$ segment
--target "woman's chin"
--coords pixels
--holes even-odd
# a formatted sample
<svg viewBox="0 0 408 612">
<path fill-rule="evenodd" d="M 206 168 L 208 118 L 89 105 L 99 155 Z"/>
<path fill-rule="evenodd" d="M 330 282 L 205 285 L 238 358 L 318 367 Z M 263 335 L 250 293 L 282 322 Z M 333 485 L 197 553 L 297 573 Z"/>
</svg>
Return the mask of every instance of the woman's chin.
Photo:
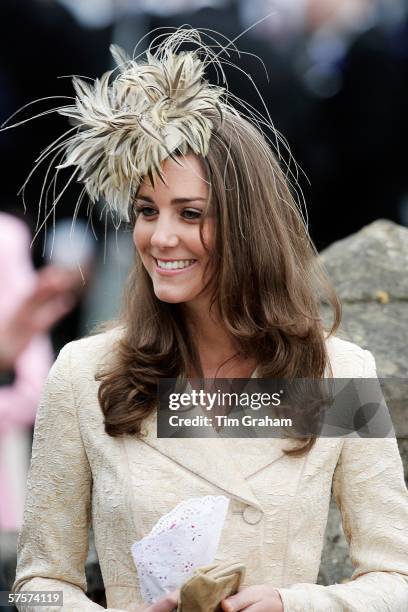
<svg viewBox="0 0 408 612">
<path fill-rule="evenodd" d="M 182 303 L 187 301 L 191 298 L 182 292 L 177 292 L 173 290 L 159 289 L 155 289 L 155 294 L 158 299 L 163 302 L 176 304 L 177 303 Z"/>
</svg>

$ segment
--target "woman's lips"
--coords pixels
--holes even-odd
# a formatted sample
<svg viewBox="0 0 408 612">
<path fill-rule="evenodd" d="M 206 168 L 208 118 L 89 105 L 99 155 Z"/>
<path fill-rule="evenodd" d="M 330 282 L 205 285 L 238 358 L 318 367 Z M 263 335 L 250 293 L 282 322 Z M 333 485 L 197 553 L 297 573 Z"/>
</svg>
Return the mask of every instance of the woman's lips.
<svg viewBox="0 0 408 612">
<path fill-rule="evenodd" d="M 155 263 L 155 271 L 159 274 L 166 276 L 170 276 L 184 273 L 190 271 L 197 264 L 197 260 L 187 266 L 183 268 L 168 269 L 160 267 L 158 264 L 157 259 L 153 257 L 153 259 Z M 180 260 L 166 260 L 169 261 L 182 261 Z M 165 260 L 160 260 L 163 261 L 167 261 Z"/>
</svg>

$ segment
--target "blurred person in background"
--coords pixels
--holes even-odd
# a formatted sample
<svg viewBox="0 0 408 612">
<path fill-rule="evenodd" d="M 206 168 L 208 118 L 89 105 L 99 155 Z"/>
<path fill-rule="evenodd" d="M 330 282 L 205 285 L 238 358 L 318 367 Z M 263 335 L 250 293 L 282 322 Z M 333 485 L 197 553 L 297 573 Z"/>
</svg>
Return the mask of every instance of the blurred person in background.
<svg viewBox="0 0 408 612">
<path fill-rule="evenodd" d="M 92 28 L 78 22 L 63 5 L 55 0 L 1 0 L 0 8 L 0 123 L 6 120 L 17 110 L 36 99 L 55 95 L 66 96 L 71 95 L 70 76 L 74 74 L 96 75 L 109 67 L 108 47 L 111 36 L 111 23 L 101 23 Z M 0 190 L 0 210 L 21 216 L 22 206 L 16 195 L 32 168 L 32 162 L 51 141 L 58 137 L 64 124 L 64 120 L 55 113 L 44 119 L 37 119 L 30 124 L 30 138 L 23 128 L 7 130 L 0 133 L 0 162 L 3 174 Z M 61 322 L 52 329 L 52 339 L 55 350 L 59 350 L 64 344 L 82 334 L 83 298 L 91 280 L 90 276 L 83 281 L 81 295 L 75 306 Z M 37 219 L 37 204 L 42 185 L 43 175 L 40 168 L 33 176 L 26 191 L 27 213 L 23 219 L 30 227 L 31 235 L 35 234 Z M 71 214 L 72 202 L 78 199 L 79 187 L 73 182 L 55 209 L 55 219 L 57 223 Z M 32 251 L 34 266 L 38 268 L 44 264 L 45 232 L 41 231 L 34 242 Z M 15 117 L 15 121 L 22 121 L 28 117 L 46 110 L 51 105 L 48 100 L 30 106 Z M 103 234 L 104 229 L 99 215 L 95 215 L 87 232 L 95 251 L 98 244 L 93 235 Z M 86 208 L 82 206 L 78 212 L 79 219 L 88 219 Z M 77 270 L 78 266 L 74 260 L 71 266 Z"/>
<path fill-rule="evenodd" d="M 307 7 L 308 36 L 305 55 L 297 63 L 307 93 L 311 96 L 313 108 L 308 126 L 317 137 L 304 139 L 302 155 L 310 164 L 311 231 L 316 237 L 321 248 L 358 230 L 363 226 L 379 218 L 387 218 L 401 223 L 401 203 L 407 187 L 406 172 L 402 165 L 406 143 L 402 137 L 407 98 L 403 96 L 403 76 L 397 59 L 393 40 L 396 25 L 402 14 L 397 11 L 399 2 L 376 0 L 308 0 Z"/>
<path fill-rule="evenodd" d="M 74 74 L 84 74 L 95 75 L 108 66 L 106 48 L 110 39 L 110 29 L 88 31 L 79 25 L 66 9 L 54 0 L 3 0 L 0 4 L 0 92 L 0 118 L 1 124 L 19 109 L 35 100 L 55 95 L 70 96 L 69 77 Z M 28 140 L 23 129 L 3 131 L 0 135 L 0 162 L 7 172 L 1 186 L 2 200 L 0 209 L 14 212 L 16 208 L 16 193 L 32 168 L 32 162 L 52 139 L 58 137 L 64 123 L 57 114 L 51 114 L 46 120 L 38 119 L 31 124 L 31 136 Z M 22 120 L 49 108 L 49 102 L 43 100 L 16 114 L 16 120 Z M 34 176 L 30 184 L 29 198 L 37 202 L 42 178 Z M 37 211 L 29 209 L 25 220 L 33 231 Z M 64 208 L 68 206 L 71 213 L 71 203 L 64 199 L 56 212 L 57 217 L 63 216 Z M 36 244 L 36 257 L 41 258 L 42 244 Z"/>
<path fill-rule="evenodd" d="M 52 266 L 57 268 L 71 279 L 72 287 L 76 297 L 76 303 L 81 302 L 80 316 L 77 326 L 81 327 L 83 323 L 83 312 L 88 295 L 93 289 L 94 271 L 97 255 L 95 238 L 89 224 L 81 218 L 77 218 L 73 224 L 72 219 L 60 218 L 47 233 L 44 253 L 46 262 Z M 67 316 L 61 322 L 57 323 L 53 331 L 53 343 L 56 354 L 67 343 L 71 329 L 67 322 Z"/>
<path fill-rule="evenodd" d="M 407 191 L 407 178 L 403 165 L 406 128 L 405 110 L 407 97 L 402 45 L 403 35 L 399 25 L 404 16 L 404 5 L 398 0 L 276 0 L 248 3 L 243 0 L 240 4 L 240 16 L 245 27 L 271 12 L 271 16 L 251 31 L 268 43 L 275 54 L 279 53 L 294 84 L 290 92 L 283 80 L 280 92 L 291 112 L 288 122 L 273 114 L 277 126 L 286 134 L 293 154 L 310 181 L 300 174 L 300 184 L 308 204 L 310 231 L 319 249 L 358 230 L 367 223 L 382 217 L 402 223 L 401 204 Z M 397 31 L 400 39 L 396 45 Z"/>
<path fill-rule="evenodd" d="M 30 429 L 33 424 L 43 384 L 53 361 L 53 353 L 49 339 L 46 334 L 52 325 L 69 311 L 74 304 L 72 279 L 61 271 L 48 267 L 36 274 L 33 269 L 29 252 L 30 234 L 25 224 L 11 215 L 0 213 L 0 531 L 18 531 L 21 521 L 25 486 L 31 443 Z"/>
</svg>

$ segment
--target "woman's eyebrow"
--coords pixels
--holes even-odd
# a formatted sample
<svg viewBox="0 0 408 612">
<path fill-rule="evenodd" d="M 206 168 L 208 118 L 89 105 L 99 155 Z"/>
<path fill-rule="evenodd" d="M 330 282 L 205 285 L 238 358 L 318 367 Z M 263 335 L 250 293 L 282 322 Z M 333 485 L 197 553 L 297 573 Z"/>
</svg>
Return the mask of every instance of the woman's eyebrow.
<svg viewBox="0 0 408 612">
<path fill-rule="evenodd" d="M 197 196 L 195 197 L 185 197 L 173 198 L 170 203 L 173 204 L 179 204 L 191 202 L 196 201 L 207 201 L 207 199 L 202 197 Z M 154 201 L 151 197 L 143 195 L 137 195 L 136 199 L 145 201 L 150 203 L 154 203 Z"/>
</svg>

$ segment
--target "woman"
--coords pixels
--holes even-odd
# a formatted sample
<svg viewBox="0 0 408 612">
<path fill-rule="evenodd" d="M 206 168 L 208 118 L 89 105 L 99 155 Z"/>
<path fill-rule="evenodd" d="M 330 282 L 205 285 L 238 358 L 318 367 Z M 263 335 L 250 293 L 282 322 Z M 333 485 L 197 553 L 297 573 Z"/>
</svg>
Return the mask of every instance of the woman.
<svg viewBox="0 0 408 612">
<path fill-rule="evenodd" d="M 266 378 L 376 377 L 372 354 L 333 336 L 339 320 L 339 307 L 317 264 L 314 251 L 284 175 L 261 133 L 227 103 L 220 88 L 209 86 L 202 78 L 204 66 L 196 52 L 176 53 L 180 41 L 197 34 L 176 32 L 143 66 L 116 53 L 121 71 L 111 85 L 106 75 L 93 88 L 76 81 L 77 103 L 61 110 L 82 128 L 67 140 L 68 153 L 64 165 L 74 165 L 92 198 L 104 196 L 113 210 L 130 217 L 137 258 L 127 288 L 122 316 L 114 329 L 67 345 L 61 352 L 49 376 L 37 419 L 24 525 L 21 535 L 15 590 L 63 590 L 65 610 L 101 609 L 86 598 L 84 568 L 88 545 L 88 528 L 92 524 L 110 610 L 137 610 L 142 604 L 136 571 L 130 552 L 133 542 L 148 534 L 158 519 L 185 498 L 222 493 L 230 498 L 229 511 L 215 561 L 243 561 L 247 574 L 240 592 L 222 601 L 224 611 L 274 612 L 363 610 L 404 611 L 408 600 L 408 500 L 396 440 L 389 439 L 161 439 L 156 437 L 156 383 L 161 378 L 191 377 Z M 316 584 L 332 485 L 341 510 L 355 571 L 350 583 L 325 587 Z M 335 314 L 333 327 L 327 335 L 319 315 L 320 299 L 331 301 Z M 177 603 L 177 592 L 146 609 L 156 612 L 172 610 Z"/>
</svg>

